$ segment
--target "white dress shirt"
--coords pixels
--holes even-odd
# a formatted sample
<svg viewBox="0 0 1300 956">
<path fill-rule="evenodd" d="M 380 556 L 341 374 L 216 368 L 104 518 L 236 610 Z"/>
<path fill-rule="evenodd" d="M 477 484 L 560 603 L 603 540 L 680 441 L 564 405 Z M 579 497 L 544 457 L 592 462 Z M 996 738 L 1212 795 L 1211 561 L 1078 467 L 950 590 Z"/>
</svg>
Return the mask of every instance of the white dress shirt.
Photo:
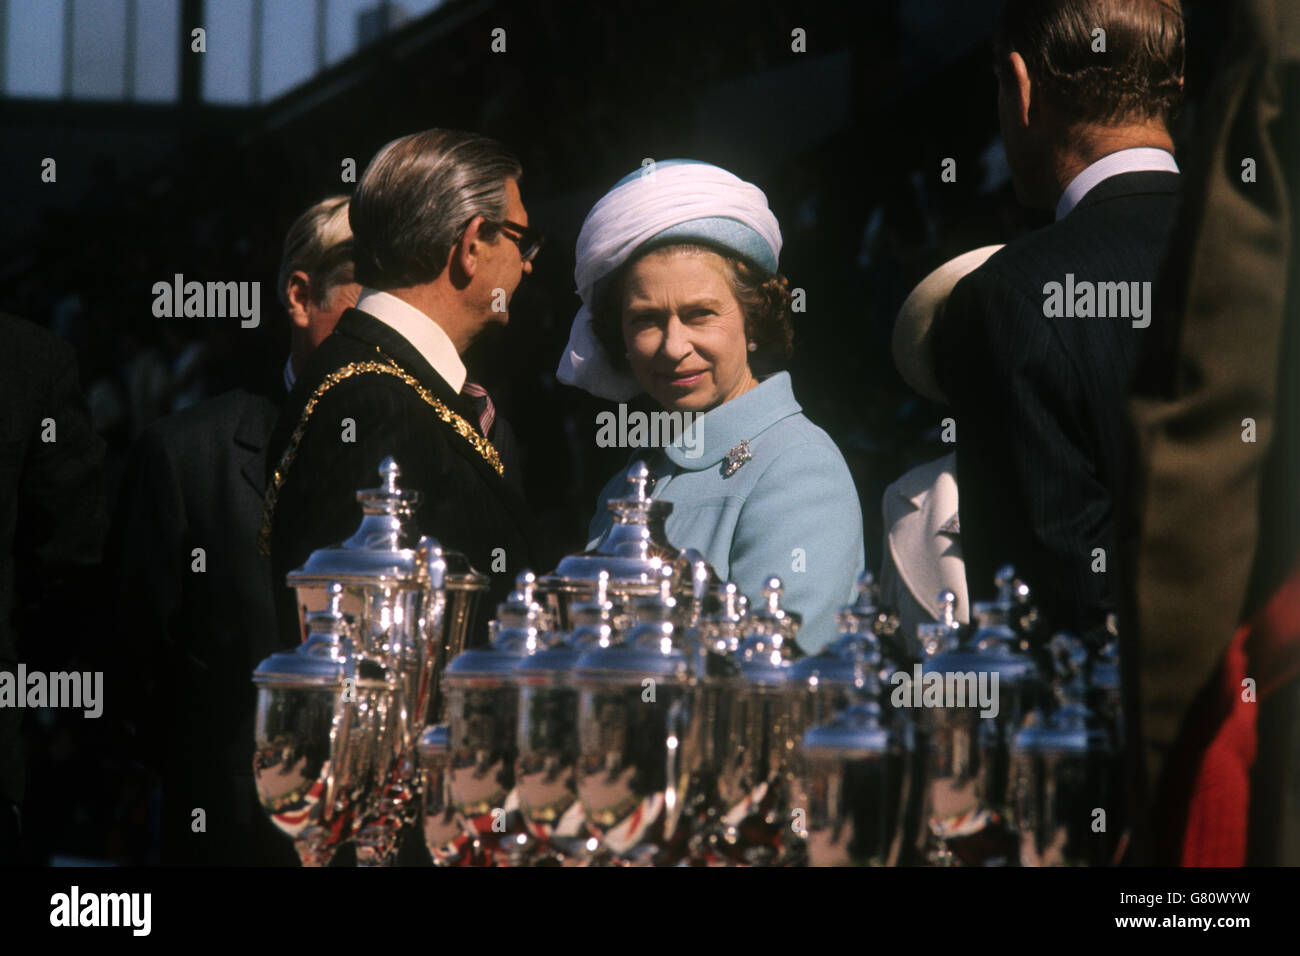
<svg viewBox="0 0 1300 956">
<path fill-rule="evenodd" d="M 391 294 L 364 287 L 355 307 L 387 325 L 409 342 L 456 393 L 460 393 L 467 378 L 467 371 L 451 339 L 436 322 L 420 310 Z"/>
<path fill-rule="evenodd" d="M 1162 171 L 1176 173 L 1180 172 L 1172 154 L 1165 150 L 1152 147 L 1136 147 L 1112 152 L 1089 165 L 1074 178 L 1066 188 L 1057 204 L 1055 218 L 1059 220 L 1066 216 L 1090 190 L 1104 180 L 1118 174 L 1140 171 Z"/>
</svg>

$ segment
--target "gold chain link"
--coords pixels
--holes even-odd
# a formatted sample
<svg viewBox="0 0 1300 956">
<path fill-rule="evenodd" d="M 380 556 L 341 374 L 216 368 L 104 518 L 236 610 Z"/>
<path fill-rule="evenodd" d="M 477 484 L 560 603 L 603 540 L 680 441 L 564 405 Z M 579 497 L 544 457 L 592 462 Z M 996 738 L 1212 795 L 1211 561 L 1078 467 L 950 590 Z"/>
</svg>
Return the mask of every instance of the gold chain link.
<svg viewBox="0 0 1300 956">
<path fill-rule="evenodd" d="M 438 417 L 472 445 L 500 476 L 505 470 L 495 447 L 468 422 L 445 405 L 416 379 L 393 364 L 374 361 L 363 361 L 349 364 L 327 375 L 306 402 L 299 422 L 274 473 L 263 503 L 262 517 L 258 540 L 259 552 L 264 556 L 269 556 L 272 517 L 279 493 L 305 432 L 309 419 L 322 396 L 337 384 L 358 374 L 377 373 L 396 377 L 415 390 L 420 397 L 433 408 Z"/>
</svg>

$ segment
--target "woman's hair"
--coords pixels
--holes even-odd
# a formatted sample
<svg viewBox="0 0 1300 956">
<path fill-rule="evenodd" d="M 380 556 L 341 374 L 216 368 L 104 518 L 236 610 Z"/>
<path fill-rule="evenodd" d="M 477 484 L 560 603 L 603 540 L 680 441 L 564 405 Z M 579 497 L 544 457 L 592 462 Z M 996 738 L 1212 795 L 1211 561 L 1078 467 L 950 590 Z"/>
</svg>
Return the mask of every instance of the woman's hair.
<svg viewBox="0 0 1300 956">
<path fill-rule="evenodd" d="M 719 257 L 724 265 L 724 273 L 744 318 L 747 339 L 756 344 L 756 349 L 748 354 L 750 366 L 757 377 L 784 368 L 793 351 L 792 298 L 788 279 L 780 274 L 770 275 L 732 252 L 701 243 L 675 242 L 642 250 L 604 279 L 597 291 L 593 308 L 593 329 L 614 368 L 622 372 L 629 369 L 623 332 L 622 309 L 625 280 L 633 264 L 645 256 L 656 253 L 673 255 L 710 253 Z"/>
</svg>

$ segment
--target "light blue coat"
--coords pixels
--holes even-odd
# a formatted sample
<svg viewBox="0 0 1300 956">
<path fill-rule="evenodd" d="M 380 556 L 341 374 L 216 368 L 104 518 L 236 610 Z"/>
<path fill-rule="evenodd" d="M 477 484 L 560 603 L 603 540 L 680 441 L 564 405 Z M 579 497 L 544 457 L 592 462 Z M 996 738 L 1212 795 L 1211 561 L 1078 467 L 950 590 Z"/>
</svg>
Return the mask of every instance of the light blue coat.
<svg viewBox="0 0 1300 956">
<path fill-rule="evenodd" d="M 664 527 L 669 541 L 676 549 L 697 548 L 723 580 L 733 580 L 755 608 L 761 601 L 763 580 L 774 574 L 784 582 L 783 606 L 804 618 L 797 642 L 804 650 L 814 654 L 838 635 L 837 612 L 854 597 L 856 580 L 865 568 L 863 526 L 857 491 L 845 461 L 830 437 L 801 413 L 787 372 L 779 372 L 738 397 L 695 419 L 695 432 L 659 454 L 652 448 L 632 460 L 647 460 L 654 483 L 651 496 L 674 503 Z M 598 508 L 590 527 L 590 548 L 606 532 L 612 519 L 605 504 L 609 498 L 627 495 L 626 470 L 615 475 L 601 492 Z M 727 476 L 725 461 L 742 440 L 747 441 L 751 458 Z"/>
</svg>

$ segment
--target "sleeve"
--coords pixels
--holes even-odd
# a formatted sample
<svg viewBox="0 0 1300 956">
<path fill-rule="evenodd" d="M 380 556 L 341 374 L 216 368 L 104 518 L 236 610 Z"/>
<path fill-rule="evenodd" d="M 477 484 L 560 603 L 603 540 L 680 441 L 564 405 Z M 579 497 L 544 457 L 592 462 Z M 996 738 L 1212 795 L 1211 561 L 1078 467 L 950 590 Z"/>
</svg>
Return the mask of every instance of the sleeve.
<svg viewBox="0 0 1300 956">
<path fill-rule="evenodd" d="M 1106 548 L 1108 562 L 1114 561 L 1111 494 L 1098 477 L 1083 416 L 1087 405 L 1076 368 L 1052 321 L 1001 276 L 979 269 L 956 285 L 935 335 L 936 372 L 954 411 L 957 424 L 957 468 L 961 499 L 962 544 L 971 601 L 991 594 L 998 566 L 1011 561 L 1040 595 L 1039 607 L 1057 627 L 1087 629 L 1110 603 L 1105 574 L 1092 572 L 1094 547 Z"/>
<path fill-rule="evenodd" d="M 807 652 L 816 653 L 836 637 L 838 613 L 852 599 L 857 578 L 865 568 L 864 534 L 861 510 L 853 480 L 841 455 L 831 446 L 809 442 L 784 450 L 762 475 L 747 498 L 737 523 L 730 556 L 731 576 L 753 603 L 760 601 L 763 581 L 775 574 L 784 585 L 783 605 L 803 617 L 797 643 Z"/>
</svg>

